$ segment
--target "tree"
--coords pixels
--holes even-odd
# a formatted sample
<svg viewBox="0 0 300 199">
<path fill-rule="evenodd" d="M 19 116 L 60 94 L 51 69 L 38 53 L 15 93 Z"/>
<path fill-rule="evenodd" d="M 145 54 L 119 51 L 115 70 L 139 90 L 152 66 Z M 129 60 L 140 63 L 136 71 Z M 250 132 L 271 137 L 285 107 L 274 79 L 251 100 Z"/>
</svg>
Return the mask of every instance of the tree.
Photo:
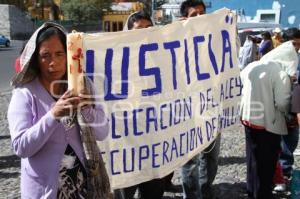
<svg viewBox="0 0 300 199">
<path fill-rule="evenodd" d="M 145 7 L 144 6 L 144 10 L 148 12 L 150 14 L 152 14 L 152 0 L 138 0 L 138 1 L 143 3 Z"/>
<path fill-rule="evenodd" d="M 80 24 L 84 22 L 91 21 L 98 21 L 100 20 L 102 16 L 104 11 L 110 10 L 111 0 L 63 0 L 61 3 L 61 9 L 65 17 L 69 19 L 79 23 Z"/>
<path fill-rule="evenodd" d="M 59 6 L 55 4 L 57 3 L 54 2 L 54 0 L 51 0 L 50 3 L 50 20 L 59 20 L 60 10 Z"/>
<path fill-rule="evenodd" d="M 145 7 L 144 9 L 150 14 L 152 14 L 153 10 L 157 10 L 157 9 L 161 8 L 162 5 L 168 1 L 166 0 L 138 0 L 138 1 L 143 3 Z"/>
<path fill-rule="evenodd" d="M 34 15 L 32 16 L 42 20 L 49 20 L 47 19 L 54 20 L 59 20 L 60 13 L 60 9 L 58 5 L 56 4 L 54 0 L 37 0 L 33 1 L 25 0 L 23 2 L 25 7 L 27 7 L 28 11 L 32 14 Z M 50 9 L 50 14 L 49 16 L 45 16 L 45 11 L 46 9 Z"/>
</svg>

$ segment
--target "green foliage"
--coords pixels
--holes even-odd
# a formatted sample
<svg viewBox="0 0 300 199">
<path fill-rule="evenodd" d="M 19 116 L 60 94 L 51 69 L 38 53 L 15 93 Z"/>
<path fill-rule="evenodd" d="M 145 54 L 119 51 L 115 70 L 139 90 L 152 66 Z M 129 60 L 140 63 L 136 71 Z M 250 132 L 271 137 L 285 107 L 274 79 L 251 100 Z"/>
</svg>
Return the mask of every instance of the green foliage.
<svg viewBox="0 0 300 199">
<path fill-rule="evenodd" d="M 100 20 L 102 16 L 104 11 L 110 10 L 111 0 L 63 0 L 61 4 L 61 11 L 62 9 L 64 15 L 67 19 L 72 20 L 80 24 L 90 21 L 98 21 Z"/>
<path fill-rule="evenodd" d="M 145 7 L 144 6 L 144 10 L 150 14 L 152 14 L 152 0 L 138 0 L 138 1 L 143 3 Z"/>
</svg>

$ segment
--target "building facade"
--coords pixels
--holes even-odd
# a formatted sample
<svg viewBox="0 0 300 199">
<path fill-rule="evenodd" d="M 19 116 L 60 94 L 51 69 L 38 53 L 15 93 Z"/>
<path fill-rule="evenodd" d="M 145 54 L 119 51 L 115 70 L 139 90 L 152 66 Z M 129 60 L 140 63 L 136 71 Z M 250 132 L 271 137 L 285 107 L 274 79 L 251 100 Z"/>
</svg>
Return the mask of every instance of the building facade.
<svg viewBox="0 0 300 199">
<path fill-rule="evenodd" d="M 132 13 L 143 9 L 143 4 L 139 2 L 128 2 L 120 1 L 122 2 L 117 2 L 113 3 L 111 9 L 113 11 L 105 12 L 102 18 L 103 24 L 102 30 L 106 32 L 111 32 L 122 31 L 125 24 L 129 15 Z"/>
<path fill-rule="evenodd" d="M 237 0 L 203 0 L 207 6 L 207 12 L 209 13 L 221 8 L 226 7 L 233 10 L 238 14 L 239 22 L 254 22 L 277 23 L 282 27 L 300 27 L 300 11 L 299 0 Z M 169 3 L 162 7 L 164 8 L 164 12 L 169 18 L 175 16 L 179 12 L 173 9 L 177 4 L 178 10 L 180 4 L 183 0 L 169 0 Z"/>
</svg>

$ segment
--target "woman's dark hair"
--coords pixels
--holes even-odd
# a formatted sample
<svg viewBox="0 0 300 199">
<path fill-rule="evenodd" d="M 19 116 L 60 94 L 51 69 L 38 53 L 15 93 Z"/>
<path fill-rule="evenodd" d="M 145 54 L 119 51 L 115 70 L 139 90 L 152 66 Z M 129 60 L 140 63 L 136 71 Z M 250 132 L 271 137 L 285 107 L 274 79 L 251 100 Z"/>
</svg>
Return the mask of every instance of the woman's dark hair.
<svg viewBox="0 0 300 199">
<path fill-rule="evenodd" d="M 58 36 L 58 37 L 64 48 L 65 52 L 66 52 L 67 47 L 66 46 L 66 35 L 61 30 L 56 27 L 47 27 L 39 32 L 39 33 L 36 40 L 36 48 L 34 53 L 30 62 L 31 67 L 35 70 L 36 74 L 39 74 L 38 59 L 38 54 L 40 47 L 41 43 L 53 36 Z"/>
<path fill-rule="evenodd" d="M 264 32 L 261 33 L 261 34 L 264 38 L 268 40 L 272 40 L 272 37 L 270 32 L 266 31 Z"/>
<path fill-rule="evenodd" d="M 201 0 L 187 0 L 183 2 L 182 1 L 180 8 L 180 12 L 182 17 L 187 17 L 188 15 L 188 10 L 193 7 L 200 6 L 201 6 L 205 9 L 203 10 L 206 11 L 206 7 L 204 2 Z"/>
<path fill-rule="evenodd" d="M 66 53 L 66 36 L 62 31 L 55 27 L 50 27 L 46 29 L 41 31 L 38 36 L 36 42 L 36 51 L 38 51 L 41 44 L 43 42 L 51 37 L 57 35 L 60 40 L 64 48 L 64 49 Z"/>
<path fill-rule="evenodd" d="M 134 23 L 142 19 L 150 21 L 152 25 L 154 25 L 149 14 L 147 12 L 143 11 L 138 11 L 140 12 L 137 12 L 131 15 L 128 20 L 127 26 L 128 30 L 131 30 L 133 27 Z"/>
</svg>

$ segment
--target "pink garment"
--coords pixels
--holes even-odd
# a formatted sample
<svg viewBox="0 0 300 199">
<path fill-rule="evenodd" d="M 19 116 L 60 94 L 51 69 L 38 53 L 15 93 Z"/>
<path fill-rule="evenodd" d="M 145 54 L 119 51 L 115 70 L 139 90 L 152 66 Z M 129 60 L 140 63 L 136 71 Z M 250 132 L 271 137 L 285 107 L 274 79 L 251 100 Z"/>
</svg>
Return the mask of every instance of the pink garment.
<svg viewBox="0 0 300 199">
<path fill-rule="evenodd" d="M 21 70 L 20 57 L 18 57 L 15 61 L 15 69 L 16 73 L 20 72 Z"/>
<path fill-rule="evenodd" d="M 276 184 L 285 184 L 286 182 L 286 180 L 284 178 L 282 167 L 279 161 L 277 161 L 277 163 L 275 173 L 273 179 L 273 183 Z"/>
</svg>

